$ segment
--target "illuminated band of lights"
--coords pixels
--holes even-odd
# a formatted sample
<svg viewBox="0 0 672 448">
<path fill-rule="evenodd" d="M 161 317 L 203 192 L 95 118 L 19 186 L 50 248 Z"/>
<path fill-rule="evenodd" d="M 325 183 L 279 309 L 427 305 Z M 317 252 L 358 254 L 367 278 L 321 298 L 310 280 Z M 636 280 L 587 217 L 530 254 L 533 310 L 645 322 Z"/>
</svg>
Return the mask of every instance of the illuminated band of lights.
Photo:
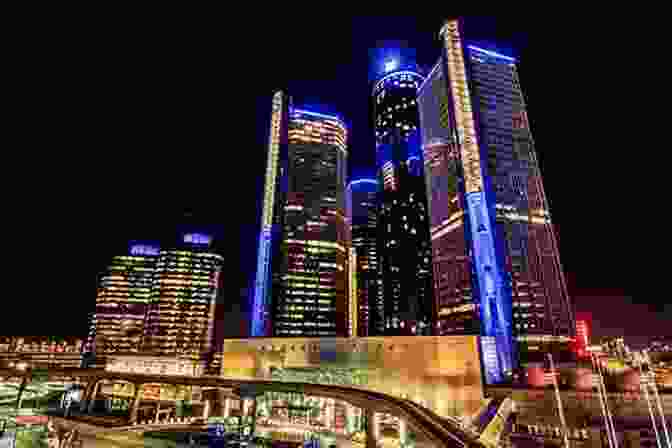
<svg viewBox="0 0 672 448">
<path fill-rule="evenodd" d="M 270 254 L 272 242 L 271 238 L 272 234 L 273 208 L 275 201 L 275 190 L 278 172 L 278 165 L 280 141 L 280 133 L 283 105 L 283 92 L 276 92 L 273 97 L 271 127 L 265 183 L 264 199 L 262 217 L 262 229 L 259 239 L 257 266 L 252 312 L 251 336 L 261 336 L 265 334 L 269 289 Z"/>
<path fill-rule="evenodd" d="M 302 114 L 322 118 L 329 119 L 340 122 L 345 128 L 345 124 L 344 122 L 340 117 L 333 115 L 328 115 L 310 111 L 299 109 L 293 109 L 293 111 L 294 115 L 298 114 Z"/>
<path fill-rule="evenodd" d="M 373 91 L 376 92 L 381 84 L 382 83 L 386 80 L 390 78 L 395 76 L 404 74 L 416 76 L 420 78 L 421 79 L 425 79 L 419 73 L 411 71 L 405 70 L 401 70 L 403 71 L 396 71 L 388 74 L 379 80 L 374 87 Z"/>
<path fill-rule="evenodd" d="M 364 179 L 360 179 L 352 181 L 351 182 L 349 185 L 349 187 L 362 183 L 369 183 L 377 185 L 378 184 L 377 180 L 368 178 L 362 178 Z"/>
<path fill-rule="evenodd" d="M 480 48 L 472 45 L 468 45 L 468 48 L 472 50 L 478 51 L 488 55 L 510 61 L 515 62 L 516 62 L 516 59 L 511 57 L 507 56 L 491 51 Z"/>
</svg>

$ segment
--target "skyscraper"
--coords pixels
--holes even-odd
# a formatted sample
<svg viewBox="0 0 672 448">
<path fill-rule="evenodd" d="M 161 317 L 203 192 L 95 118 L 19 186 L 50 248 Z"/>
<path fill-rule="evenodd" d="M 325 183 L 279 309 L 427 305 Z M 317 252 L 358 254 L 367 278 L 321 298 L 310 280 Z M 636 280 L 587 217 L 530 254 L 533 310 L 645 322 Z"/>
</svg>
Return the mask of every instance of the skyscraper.
<svg viewBox="0 0 672 448">
<path fill-rule="evenodd" d="M 347 157 L 346 146 L 347 129 L 342 120 L 337 117 L 291 106 L 288 98 L 281 93 L 275 93 L 273 105 L 262 224 L 253 310 L 252 336 L 345 336 L 348 326 L 346 234 L 344 196 Z"/>
<path fill-rule="evenodd" d="M 352 247 L 356 255 L 353 268 L 354 286 L 348 300 L 354 302 L 350 305 L 355 308 L 354 314 L 357 320 L 357 336 L 364 337 L 370 335 L 369 309 L 373 306 L 378 296 L 377 292 L 379 284 L 378 272 L 377 237 L 377 216 L 378 212 L 377 199 L 378 181 L 368 177 L 351 180 L 346 191 L 346 207 Z"/>
<path fill-rule="evenodd" d="M 418 98 L 421 120 L 421 130 L 432 234 L 435 304 L 438 334 L 481 333 L 486 379 L 490 382 L 501 381 L 514 365 L 513 337 L 534 333 L 571 336 L 573 320 L 528 121 L 514 59 L 464 43 L 460 21 L 448 21 L 441 31 L 442 56 L 419 90 Z"/>
<path fill-rule="evenodd" d="M 370 306 L 370 327 L 372 335 L 409 335 L 432 334 L 432 289 L 431 252 L 421 152 L 418 135 L 419 119 L 416 98 L 418 88 L 423 78 L 418 72 L 403 69 L 389 72 L 376 82 L 373 92 L 377 171 L 379 183 L 377 230 L 378 279 L 382 281 L 376 291 L 377 296 Z"/>
<path fill-rule="evenodd" d="M 115 256 L 104 274 L 100 277 L 96 300 L 96 308 L 92 317 L 87 350 L 94 350 L 101 355 L 105 353 L 139 351 L 144 328 L 144 324 L 149 304 L 155 267 L 160 251 L 159 246 L 151 244 L 132 243 L 128 255 Z"/>
<path fill-rule="evenodd" d="M 161 249 L 158 245 L 137 243 L 130 246 L 130 255 L 114 257 L 107 271 L 101 278 L 92 322 L 87 350 L 95 351 L 99 365 L 106 355 L 117 353 L 141 353 L 199 358 L 210 350 L 213 337 L 215 299 L 220 285 L 223 257 L 210 250 L 211 237 L 200 234 L 190 233 L 183 235 L 183 241 L 169 249 Z"/>
<path fill-rule="evenodd" d="M 155 266 L 149 305 L 144 327 L 143 344 L 143 351 L 163 355 L 173 355 L 198 357 L 209 352 L 212 343 L 214 327 L 215 299 L 220 286 L 223 257 L 210 250 L 211 236 L 195 233 L 184 234 L 182 243 L 175 249 L 161 250 Z"/>
</svg>

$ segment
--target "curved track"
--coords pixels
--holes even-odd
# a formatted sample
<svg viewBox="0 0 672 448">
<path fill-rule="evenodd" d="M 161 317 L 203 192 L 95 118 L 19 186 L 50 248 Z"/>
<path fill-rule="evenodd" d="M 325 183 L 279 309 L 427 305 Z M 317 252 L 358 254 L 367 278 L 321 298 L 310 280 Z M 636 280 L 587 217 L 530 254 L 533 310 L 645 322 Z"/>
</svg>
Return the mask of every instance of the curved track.
<svg viewBox="0 0 672 448">
<path fill-rule="evenodd" d="M 378 392 L 343 386 L 294 382 L 274 381 L 258 379 L 232 379 L 208 376 L 201 377 L 183 376 L 152 375 L 112 372 L 90 369 L 49 369 L 48 374 L 49 378 L 70 379 L 74 382 L 87 382 L 103 380 L 121 380 L 137 384 L 158 383 L 228 388 L 234 389 L 244 386 L 260 391 L 281 391 L 285 390 L 347 401 L 352 405 L 377 412 L 384 412 L 403 418 L 419 433 L 437 447 L 478 447 L 482 446 L 474 434 L 460 427 L 458 423 L 439 417 L 431 411 L 410 401 Z M 12 378 L 30 377 L 30 373 L 12 370 L 0 370 L 0 378 Z M 132 427 L 124 427 L 125 430 L 140 430 L 139 425 Z"/>
</svg>

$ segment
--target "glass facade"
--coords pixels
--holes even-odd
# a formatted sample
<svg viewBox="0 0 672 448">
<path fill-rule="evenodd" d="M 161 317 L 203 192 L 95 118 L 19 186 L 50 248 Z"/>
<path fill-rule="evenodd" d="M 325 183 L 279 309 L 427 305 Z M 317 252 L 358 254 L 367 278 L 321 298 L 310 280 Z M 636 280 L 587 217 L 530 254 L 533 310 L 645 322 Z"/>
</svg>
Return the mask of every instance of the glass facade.
<svg viewBox="0 0 672 448">
<path fill-rule="evenodd" d="M 149 306 L 144 328 L 143 350 L 150 353 L 190 356 L 197 356 L 210 350 L 214 323 L 215 301 L 220 281 L 223 259 L 220 255 L 208 252 L 207 247 L 192 246 L 187 250 L 162 250 L 155 267 Z"/>
<path fill-rule="evenodd" d="M 443 55 L 421 87 L 418 96 L 428 201 L 430 211 L 435 304 L 438 334 L 460 334 L 479 333 L 492 339 L 485 339 L 493 347 L 486 358 L 499 358 L 494 362 L 505 372 L 511 362 L 500 355 L 511 342 L 513 336 L 531 334 L 572 335 L 573 320 L 541 179 L 514 59 L 464 44 L 458 21 L 450 21 L 442 30 Z"/>
<path fill-rule="evenodd" d="M 337 117 L 292 107 L 288 98 L 275 94 L 265 191 L 276 190 L 272 194 L 265 194 L 262 236 L 266 233 L 266 243 L 260 244 L 253 316 L 253 336 L 327 336 L 346 335 L 348 331 L 347 273 L 348 261 L 345 215 L 345 184 L 347 156 L 346 147 L 347 132 L 345 124 Z M 266 323 L 258 324 L 265 319 Z"/>
<path fill-rule="evenodd" d="M 98 353 L 125 352 L 139 351 L 151 293 L 156 263 L 158 259 L 159 251 L 158 247 L 143 245 L 132 245 L 128 255 L 114 257 L 107 270 L 100 278 L 96 300 L 96 309 L 91 321 L 90 336 L 90 341 L 95 343 L 93 349 Z"/>
<path fill-rule="evenodd" d="M 432 283 L 430 238 L 421 153 L 418 134 L 419 120 L 416 94 L 423 77 L 414 71 L 401 70 L 384 75 L 375 85 L 373 91 L 374 115 L 378 182 L 380 186 L 377 198 L 378 213 L 377 220 L 377 284 L 375 299 L 370 299 L 369 310 L 369 327 L 371 335 L 426 335 L 432 333 Z"/>
<path fill-rule="evenodd" d="M 356 307 L 357 329 L 355 336 L 365 337 L 370 334 L 370 327 L 369 311 L 378 296 L 378 279 L 377 228 L 377 198 L 378 182 L 374 179 L 364 178 L 353 180 L 348 186 L 346 197 L 346 207 L 352 247 L 355 249 L 356 257 L 354 269 L 355 287 L 350 299 Z"/>
<path fill-rule="evenodd" d="M 418 112 L 416 100 L 417 89 L 424 78 L 419 74 L 409 70 L 401 70 L 386 74 L 375 84 L 373 92 L 374 116 L 376 143 L 380 144 L 398 131 L 404 138 L 418 131 Z"/>
<path fill-rule="evenodd" d="M 101 277 L 97 297 L 96 310 L 92 318 L 89 340 L 89 346 L 99 357 L 113 353 L 128 353 L 151 352 L 161 355 L 200 356 L 210 350 L 213 332 L 215 299 L 219 288 L 223 257 L 208 250 L 210 239 L 204 239 L 201 235 L 187 234 L 180 248 L 161 251 L 158 247 L 145 245 L 133 245 L 130 251 L 131 255 L 114 257 L 108 269 Z"/>
</svg>

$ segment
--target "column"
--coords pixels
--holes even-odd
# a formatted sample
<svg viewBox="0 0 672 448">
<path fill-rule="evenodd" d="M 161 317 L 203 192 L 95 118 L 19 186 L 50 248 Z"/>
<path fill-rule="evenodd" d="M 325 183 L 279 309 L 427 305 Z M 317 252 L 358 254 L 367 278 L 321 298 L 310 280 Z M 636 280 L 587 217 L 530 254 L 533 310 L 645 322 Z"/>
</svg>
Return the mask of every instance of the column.
<svg viewBox="0 0 672 448">
<path fill-rule="evenodd" d="M 366 408 L 366 448 L 376 448 L 379 435 L 378 420 L 377 422 L 376 412 Z"/>
<path fill-rule="evenodd" d="M 99 380 L 98 378 L 91 378 L 83 392 L 81 396 L 80 407 L 80 412 L 86 412 L 88 409 L 88 400 L 90 399 L 93 390 Z"/>
<path fill-rule="evenodd" d="M 211 401 L 210 399 L 206 399 L 204 400 L 203 415 L 203 419 L 207 420 L 209 418 L 211 409 Z"/>
<path fill-rule="evenodd" d="M 100 381 L 96 381 L 94 384 L 90 397 L 87 397 L 87 413 L 91 413 L 93 411 L 97 394 L 99 389 L 100 383 Z"/>
<path fill-rule="evenodd" d="M 224 409 L 223 416 L 227 419 L 230 415 L 231 402 L 231 398 L 227 397 L 226 397 L 224 401 Z"/>
<path fill-rule="evenodd" d="M 133 401 L 131 405 L 129 416 L 129 423 L 132 424 L 136 423 L 137 419 L 138 410 L 142 397 L 142 390 L 143 384 L 134 384 L 135 388 L 135 392 Z"/>
<path fill-rule="evenodd" d="M 407 443 L 408 435 L 408 431 L 407 424 L 405 419 L 399 418 L 399 438 L 400 444 L 403 448 Z"/>
</svg>

